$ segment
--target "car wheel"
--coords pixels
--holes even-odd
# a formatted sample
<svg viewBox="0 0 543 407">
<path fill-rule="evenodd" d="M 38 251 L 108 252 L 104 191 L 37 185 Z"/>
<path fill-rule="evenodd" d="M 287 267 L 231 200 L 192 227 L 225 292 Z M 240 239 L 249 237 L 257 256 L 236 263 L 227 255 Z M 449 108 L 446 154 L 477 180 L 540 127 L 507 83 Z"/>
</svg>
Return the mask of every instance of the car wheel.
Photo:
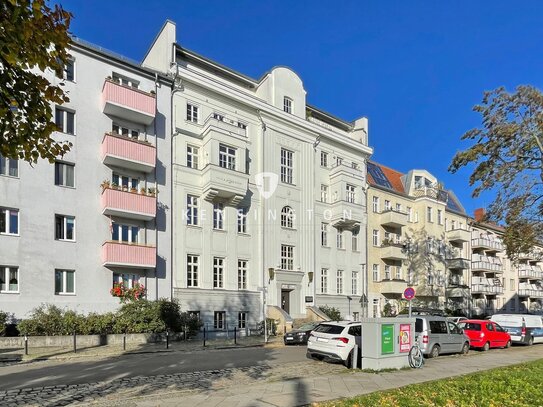
<svg viewBox="0 0 543 407">
<path fill-rule="evenodd" d="M 468 354 L 469 350 L 469 346 L 470 347 L 468 342 L 465 342 L 462 348 L 461 353 L 464 355 Z"/>
<path fill-rule="evenodd" d="M 532 346 L 533 344 L 533 337 L 530 336 L 530 337 L 527 343 L 527 346 Z"/>
<path fill-rule="evenodd" d="M 490 349 L 490 343 L 488 342 L 486 342 L 482 348 L 482 351 L 486 352 L 487 351 Z"/>
<path fill-rule="evenodd" d="M 438 345 L 434 345 L 430 352 L 428 356 L 430 358 L 435 358 L 439 356 L 440 351 L 440 347 Z"/>
<path fill-rule="evenodd" d="M 506 349 L 511 347 L 511 340 L 507 341 L 507 342 L 505 346 Z"/>
</svg>

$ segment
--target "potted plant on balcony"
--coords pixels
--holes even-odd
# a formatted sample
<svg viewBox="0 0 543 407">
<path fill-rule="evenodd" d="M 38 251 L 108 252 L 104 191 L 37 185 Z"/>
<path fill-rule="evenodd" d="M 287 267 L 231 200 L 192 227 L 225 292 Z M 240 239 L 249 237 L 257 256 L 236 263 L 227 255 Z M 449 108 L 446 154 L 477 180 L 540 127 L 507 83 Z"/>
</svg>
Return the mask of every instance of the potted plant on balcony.
<svg viewBox="0 0 543 407">
<path fill-rule="evenodd" d="M 149 187 L 147 191 L 149 196 L 155 197 L 158 192 L 158 189 L 157 189 L 153 187 Z"/>
<path fill-rule="evenodd" d="M 130 187 L 130 192 L 133 193 L 137 193 L 137 188 L 133 187 L 131 189 Z"/>
<path fill-rule="evenodd" d="M 132 288 L 128 288 L 122 283 L 115 283 L 112 289 L 110 289 L 110 294 L 114 297 L 120 298 L 121 303 L 125 303 L 130 302 L 137 301 L 145 297 L 146 293 L 146 288 L 141 284 L 137 283 L 136 282 Z"/>
<path fill-rule="evenodd" d="M 102 192 L 104 192 L 104 190 L 110 188 L 111 184 L 110 181 L 106 180 L 104 180 L 101 184 Z"/>
<path fill-rule="evenodd" d="M 111 184 L 111 189 L 115 189 L 115 190 L 119 189 L 119 187 L 117 183 L 113 182 Z"/>
</svg>

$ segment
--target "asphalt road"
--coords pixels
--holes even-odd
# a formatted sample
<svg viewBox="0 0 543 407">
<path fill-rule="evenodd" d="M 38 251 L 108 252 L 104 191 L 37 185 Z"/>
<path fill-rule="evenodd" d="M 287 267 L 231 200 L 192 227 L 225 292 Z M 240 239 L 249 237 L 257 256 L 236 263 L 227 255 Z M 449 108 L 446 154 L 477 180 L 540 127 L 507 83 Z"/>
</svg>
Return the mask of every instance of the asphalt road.
<svg viewBox="0 0 543 407">
<path fill-rule="evenodd" d="M 214 370 L 229 368 L 249 367 L 259 365 L 275 366 L 291 362 L 298 362 L 307 360 L 305 356 L 306 347 L 293 347 L 280 348 L 249 348 L 185 352 L 156 353 L 128 355 L 93 361 L 46 361 L 0 367 L 0 390 L 22 389 L 22 388 L 90 383 L 137 376 L 151 376 Z"/>
</svg>

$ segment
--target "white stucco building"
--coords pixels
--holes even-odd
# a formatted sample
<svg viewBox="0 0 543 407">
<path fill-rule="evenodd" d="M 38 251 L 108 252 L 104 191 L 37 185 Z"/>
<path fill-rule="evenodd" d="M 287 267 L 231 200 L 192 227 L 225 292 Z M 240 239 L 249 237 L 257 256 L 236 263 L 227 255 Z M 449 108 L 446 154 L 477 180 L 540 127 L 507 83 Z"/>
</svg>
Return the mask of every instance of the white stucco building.
<svg viewBox="0 0 543 407">
<path fill-rule="evenodd" d="M 58 131 L 52 136 L 57 140 L 69 140 L 73 145 L 72 150 L 53 164 L 41 160 L 33 166 L 25 162 L 0 159 L 0 296 L 0 309 L 14 314 L 16 318 L 23 318 L 35 307 L 47 303 L 88 313 L 111 311 L 119 305 L 119 299 L 110 295 L 113 281 L 124 281 L 128 287 L 138 282 L 146 286 L 148 298 L 171 297 L 172 287 L 171 270 L 167 266 L 170 256 L 170 180 L 168 171 L 170 152 L 170 107 L 171 79 L 124 58 L 75 39 L 70 51 L 72 59 L 62 78 L 56 78 L 53 72 L 45 72 L 45 76 L 53 83 L 63 82 L 71 101 L 62 106 L 53 106 Z"/>
<path fill-rule="evenodd" d="M 338 306 L 343 316 L 360 317 L 365 262 L 366 184 L 365 162 L 373 150 L 368 146 L 367 119 L 362 118 L 350 124 L 308 105 L 302 79 L 290 68 L 276 67 L 256 81 L 184 48 L 176 42 L 175 24 L 167 22 L 144 59 L 143 66 L 174 76 L 173 116 L 173 241 L 174 297 L 179 299 L 184 310 L 195 312 L 211 328 L 252 326 L 263 319 L 264 300 L 269 314 L 304 318 L 307 306 Z"/>
</svg>

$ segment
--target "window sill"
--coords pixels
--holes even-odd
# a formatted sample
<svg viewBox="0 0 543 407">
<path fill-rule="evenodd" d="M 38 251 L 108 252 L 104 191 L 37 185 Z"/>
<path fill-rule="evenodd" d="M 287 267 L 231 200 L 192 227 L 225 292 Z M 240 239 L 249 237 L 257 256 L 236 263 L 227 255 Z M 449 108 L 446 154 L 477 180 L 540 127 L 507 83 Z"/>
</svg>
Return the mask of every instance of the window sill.
<svg viewBox="0 0 543 407">
<path fill-rule="evenodd" d="M 72 243 L 76 243 L 76 240 L 62 239 L 55 239 L 55 241 L 62 242 Z"/>
<path fill-rule="evenodd" d="M 16 237 L 20 237 L 20 234 L 4 233 L 0 233 L 0 236 L 5 236 Z"/>
<path fill-rule="evenodd" d="M 227 233 L 227 230 L 223 229 L 219 229 L 213 228 L 212 231 L 214 232 L 223 233 Z"/>
<path fill-rule="evenodd" d="M 294 232 L 298 230 L 295 228 L 291 228 L 283 226 L 281 226 L 281 229 L 284 230 L 288 231 L 292 231 Z"/>
<path fill-rule="evenodd" d="M 330 246 L 321 245 L 321 248 L 328 249 L 330 249 Z"/>
<path fill-rule="evenodd" d="M 199 230 L 203 229 L 203 227 L 199 225 L 197 225 L 187 224 L 186 227 L 192 229 L 201 229 Z"/>
<path fill-rule="evenodd" d="M 0 174 L 0 177 L 3 177 L 13 179 L 20 179 L 20 177 L 19 176 L 15 176 L 4 174 Z"/>
<path fill-rule="evenodd" d="M 0 291 L 0 294 L 7 294 L 16 295 L 20 294 L 20 291 Z"/>
<path fill-rule="evenodd" d="M 59 296 L 74 297 L 77 295 L 74 293 L 55 293 L 55 295 Z"/>
<path fill-rule="evenodd" d="M 344 248 L 337 248 L 337 250 L 346 251 L 346 249 Z"/>
<path fill-rule="evenodd" d="M 252 235 L 248 234 L 250 233 L 238 232 L 238 235 L 241 236 L 249 237 Z"/>
<path fill-rule="evenodd" d="M 61 185 L 55 184 L 55 186 L 62 188 L 70 189 L 74 190 L 77 188 L 74 186 Z"/>
</svg>

